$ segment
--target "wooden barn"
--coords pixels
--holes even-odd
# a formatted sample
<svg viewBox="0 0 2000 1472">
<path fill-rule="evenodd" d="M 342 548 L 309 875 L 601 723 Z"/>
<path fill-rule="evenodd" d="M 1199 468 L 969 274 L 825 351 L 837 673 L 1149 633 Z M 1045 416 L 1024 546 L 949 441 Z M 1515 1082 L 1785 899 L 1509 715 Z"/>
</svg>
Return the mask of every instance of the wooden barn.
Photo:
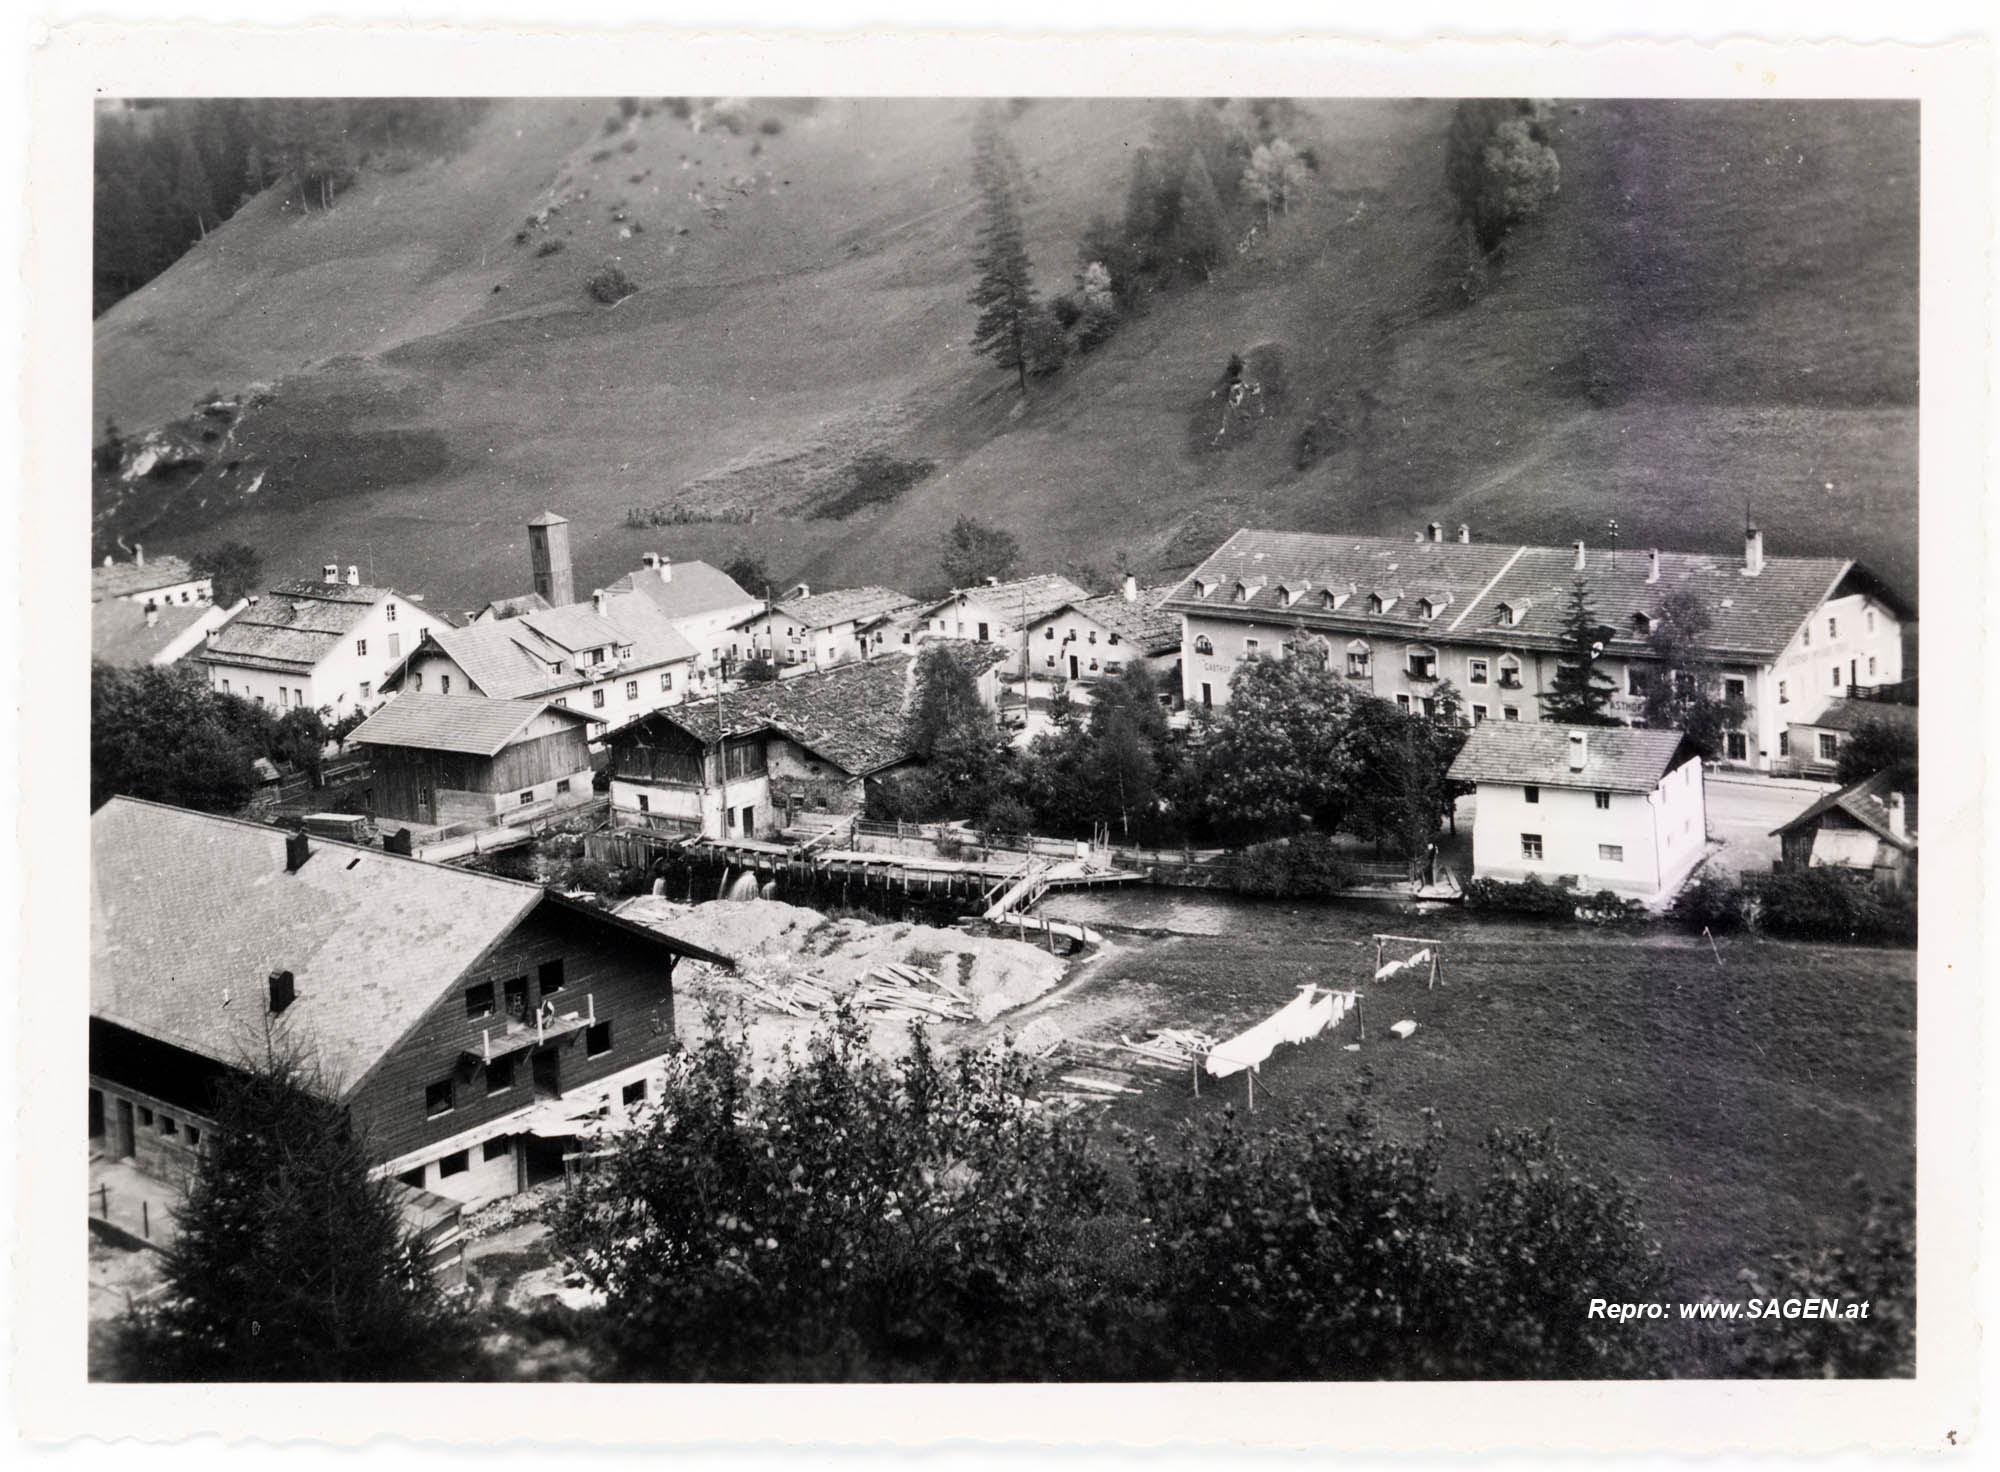
<svg viewBox="0 0 2000 1472">
<path fill-rule="evenodd" d="M 433 826 L 489 822 L 520 810 L 553 810 L 590 801 L 592 770 L 587 738 L 590 717 L 543 699 L 509 700 L 413 693 L 401 694 L 354 731 L 349 740 L 366 747 L 375 767 L 374 798 L 377 817 Z"/>
</svg>

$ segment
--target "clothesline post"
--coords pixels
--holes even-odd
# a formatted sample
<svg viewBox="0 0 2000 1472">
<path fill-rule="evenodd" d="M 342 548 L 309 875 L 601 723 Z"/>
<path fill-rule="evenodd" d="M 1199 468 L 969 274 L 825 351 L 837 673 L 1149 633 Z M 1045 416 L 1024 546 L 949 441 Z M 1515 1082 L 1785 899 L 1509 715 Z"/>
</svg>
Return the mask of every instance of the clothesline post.
<svg viewBox="0 0 2000 1472">
<path fill-rule="evenodd" d="M 1248 1112 L 1254 1114 L 1255 1110 L 1255 1093 L 1254 1082 L 1257 1068 L 1254 1065 L 1245 1070 L 1248 1107 Z"/>
<path fill-rule="evenodd" d="M 1193 1093 L 1195 1098 L 1199 1098 L 1199 1080 L 1202 1067 L 1202 1059 L 1197 1055 L 1193 1060 Z"/>
</svg>

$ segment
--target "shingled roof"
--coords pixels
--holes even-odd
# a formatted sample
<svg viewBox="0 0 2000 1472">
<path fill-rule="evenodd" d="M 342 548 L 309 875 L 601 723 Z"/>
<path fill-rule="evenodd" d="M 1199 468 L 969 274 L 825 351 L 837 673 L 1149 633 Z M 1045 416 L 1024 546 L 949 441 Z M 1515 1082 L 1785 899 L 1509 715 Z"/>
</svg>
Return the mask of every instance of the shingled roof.
<svg viewBox="0 0 2000 1472">
<path fill-rule="evenodd" d="M 807 629 L 830 628 L 850 621 L 866 622 L 916 607 L 917 600 L 897 590 L 878 586 L 865 586 L 781 599 L 772 608 Z M 766 616 L 761 611 L 744 622 L 751 622 Z"/>
<path fill-rule="evenodd" d="M 1128 600 L 1119 592 L 1065 605 L 1131 645 L 1141 654 L 1154 655 L 1177 651 L 1181 640 L 1181 615 L 1163 606 L 1179 585 L 1169 585 L 1139 590 L 1136 600 Z M 1061 613 L 1060 608 L 1047 618 Z"/>
<path fill-rule="evenodd" d="M 128 597 L 162 588 L 197 581 L 197 575 L 185 559 L 172 555 L 158 556 L 149 563 L 114 563 L 92 567 L 91 594 L 92 602 Z"/>
<path fill-rule="evenodd" d="M 295 872 L 287 872 L 287 833 L 279 829 L 120 797 L 101 807 L 91 820 L 91 1015 L 208 1058 L 238 1065 L 263 1055 L 269 974 L 291 970 L 297 997 L 285 1013 L 287 1030 L 305 1041 L 343 1098 L 479 957 L 542 904 L 579 914 L 540 887 L 316 838 L 311 857 Z M 731 965 L 726 958 L 603 915 L 602 925 L 652 940 L 674 953 Z"/>
<path fill-rule="evenodd" d="M 605 591 L 616 594 L 639 593 L 655 608 L 670 619 L 684 619 L 760 601 L 717 568 L 700 561 L 673 562 L 660 569 L 642 568 L 612 583 Z"/>
<path fill-rule="evenodd" d="M 1448 773 L 1451 780 L 1649 794 L 1669 771 L 1699 756 L 1693 744 L 1678 730 L 1647 730 L 1617 727 L 1573 728 L 1567 725 L 1485 720 L 1474 727 Z M 1587 754 L 1582 771 L 1570 770 L 1570 739 L 1573 729 L 1584 734 Z"/>
<path fill-rule="evenodd" d="M 496 755 L 545 710 L 585 727 L 591 723 L 590 716 L 541 700 L 492 699 L 476 695 L 448 695 L 407 692 L 389 702 L 349 735 L 349 741 L 362 744 L 449 751 L 488 757 Z"/>
<path fill-rule="evenodd" d="M 308 672 L 339 645 L 379 601 L 393 595 L 392 589 L 305 580 L 281 584 L 219 629 L 200 657 L 208 662 L 292 672 Z"/>
<path fill-rule="evenodd" d="M 92 604 L 91 658 L 123 667 L 146 666 L 184 634 L 197 639 L 196 627 L 226 619 L 227 611 L 209 603 L 167 604 L 159 607 L 155 621 L 149 626 L 144 608 L 135 602 L 114 599 Z"/>
<path fill-rule="evenodd" d="M 1015 619 L 1018 626 L 1033 622 L 1068 604 L 1088 600 L 1089 592 L 1065 576 L 1054 574 L 1041 574 L 1027 578 L 955 589 L 946 597 L 927 606 L 923 611 L 925 616 L 961 598 L 975 599 Z"/>
<path fill-rule="evenodd" d="M 1325 627 L 1343 631 L 1558 650 L 1562 618 L 1578 573 L 1573 548 L 1276 532 L 1241 529 L 1175 589 L 1165 605 L 1177 613 Z M 1614 632 L 1609 646 L 1620 656 L 1643 655 L 1649 646 L 1633 615 L 1656 616 L 1668 594 L 1683 590 L 1698 594 L 1711 622 L 1701 644 L 1710 654 L 1775 660 L 1820 602 L 1840 592 L 1865 592 L 1907 617 L 1905 603 L 1857 563 L 1833 558 L 1767 558 L 1757 576 L 1744 576 L 1739 560 L 1715 555 L 1660 552 L 1658 580 L 1649 584 L 1646 552 L 1587 550 L 1582 575 L 1593 614 Z M 1381 611 L 1371 612 L 1371 594 L 1381 599 Z"/>
<path fill-rule="evenodd" d="M 746 686 L 720 698 L 724 734 L 737 737 L 772 729 L 817 753 L 853 776 L 864 776 L 911 758 L 906 710 L 911 685 L 912 655 L 899 651 L 869 661 L 849 663 L 826 671 Z M 657 710 L 625 729 L 638 735 L 651 722 L 668 722 L 702 741 L 713 741 L 717 733 L 717 701 L 712 698 Z M 615 745 L 622 738 L 616 731 L 608 739 Z"/>
<path fill-rule="evenodd" d="M 1789 822 L 1772 831 L 1772 837 L 1818 825 L 1827 813 L 1837 810 L 1906 853 L 1917 850 L 1917 795 L 1908 773 L 1889 768 L 1821 798 Z M 1889 819 L 1887 798 L 1898 791 L 1903 795 L 1906 832 L 1897 835 Z"/>
<path fill-rule="evenodd" d="M 1918 711 L 1916 707 L 1887 702 L 1836 697 L 1828 701 L 1826 708 L 1814 719 L 1799 724 L 1817 728 L 1850 733 L 1871 725 L 1881 725 L 1901 733 L 1914 736 L 1918 727 Z"/>
<path fill-rule="evenodd" d="M 478 693 L 499 700 L 530 698 L 574 689 L 590 683 L 592 676 L 577 673 L 573 659 L 578 651 L 614 645 L 633 649 L 625 667 L 638 670 L 695 658 L 696 650 L 648 600 L 630 593 L 607 597 L 605 615 L 599 615 L 591 601 L 534 612 L 519 617 L 481 621 L 459 628 L 433 629 L 428 641 L 458 664 Z M 422 645 L 383 681 L 383 689 L 400 689 L 406 668 L 425 649 Z"/>
</svg>

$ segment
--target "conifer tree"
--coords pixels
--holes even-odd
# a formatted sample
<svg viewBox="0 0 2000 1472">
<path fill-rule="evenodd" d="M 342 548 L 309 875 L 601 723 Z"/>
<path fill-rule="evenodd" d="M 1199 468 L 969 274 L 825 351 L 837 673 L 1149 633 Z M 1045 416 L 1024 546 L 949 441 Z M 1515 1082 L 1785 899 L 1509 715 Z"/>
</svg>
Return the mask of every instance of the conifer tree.
<svg viewBox="0 0 2000 1472">
<path fill-rule="evenodd" d="M 982 118 L 976 132 L 974 177 L 982 202 L 975 263 L 980 276 L 969 301 L 980 310 L 973 334 L 974 351 L 992 357 L 1000 367 L 1016 372 L 1020 390 L 1025 393 L 1029 368 L 1029 332 L 1037 307 L 1020 211 L 1023 190 L 1019 159 L 1001 131 L 997 116 L 990 112 Z"/>
<path fill-rule="evenodd" d="M 1562 648 L 1549 693 L 1542 702 L 1545 721 L 1575 725 L 1618 725 L 1606 710 L 1615 690 L 1612 681 L 1597 670 L 1597 662 L 1614 631 L 1601 624 L 1590 607 L 1588 582 L 1579 576 L 1572 586 L 1561 632 Z"/>
<path fill-rule="evenodd" d="M 1182 179 L 1180 233 L 1182 259 L 1211 277 L 1225 250 L 1228 232 L 1223 206 L 1214 181 L 1201 153 L 1190 153 Z"/>
</svg>

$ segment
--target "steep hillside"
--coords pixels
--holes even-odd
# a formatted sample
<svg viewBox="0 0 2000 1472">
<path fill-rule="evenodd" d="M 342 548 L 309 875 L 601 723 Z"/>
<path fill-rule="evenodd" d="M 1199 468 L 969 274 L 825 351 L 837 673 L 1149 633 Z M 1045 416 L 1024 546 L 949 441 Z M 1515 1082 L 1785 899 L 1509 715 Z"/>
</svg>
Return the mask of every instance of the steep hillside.
<svg viewBox="0 0 2000 1472">
<path fill-rule="evenodd" d="M 252 396 L 189 427 L 179 449 L 99 502 L 99 533 L 184 551 L 227 533 L 262 547 L 276 572 L 354 560 L 449 607 L 472 606 L 525 582 L 524 519 L 549 504 L 573 518 L 581 583 L 607 581 L 651 548 L 716 559 L 741 546 L 810 581 L 935 582 L 937 538 L 959 513 L 1007 525 L 1040 566 L 1157 568 L 1193 561 L 1238 523 L 1398 532 L 1435 517 L 1489 535 L 1601 541 L 1614 515 L 1626 545 L 1733 546 L 1748 502 L 1776 552 L 1851 551 L 1915 593 L 1916 112 L 1886 105 L 1588 104 L 1559 111 L 1560 196 L 1510 241 L 1475 301 L 1461 297 L 1441 160 L 1449 102 L 1312 102 L 1296 129 L 1320 162 L 1310 200 L 1261 231 L 1215 280 L 1154 298 L 1107 343 L 1017 399 L 1007 378 L 970 354 L 970 102 L 751 103 L 733 132 L 591 102 L 507 102 L 456 159 L 360 183 L 331 210 L 301 215 L 262 198 L 97 324 L 96 412 L 130 430 L 180 417 L 211 390 Z M 1150 132 L 1146 103 L 1058 100 L 1026 106 L 1009 125 L 1030 177 L 1029 246 L 1045 291 L 1066 287 L 1087 215 L 1121 206 L 1127 160 Z M 936 463 L 895 505 L 831 522 L 799 514 L 825 473 L 870 450 Z M 1231 354 L 1244 356 L 1261 392 L 1238 413 L 1213 397 Z M 640 289 L 611 307 L 590 300 L 584 281 L 612 262 Z M 624 526 L 638 506 L 668 508 L 669 526 Z"/>
</svg>

